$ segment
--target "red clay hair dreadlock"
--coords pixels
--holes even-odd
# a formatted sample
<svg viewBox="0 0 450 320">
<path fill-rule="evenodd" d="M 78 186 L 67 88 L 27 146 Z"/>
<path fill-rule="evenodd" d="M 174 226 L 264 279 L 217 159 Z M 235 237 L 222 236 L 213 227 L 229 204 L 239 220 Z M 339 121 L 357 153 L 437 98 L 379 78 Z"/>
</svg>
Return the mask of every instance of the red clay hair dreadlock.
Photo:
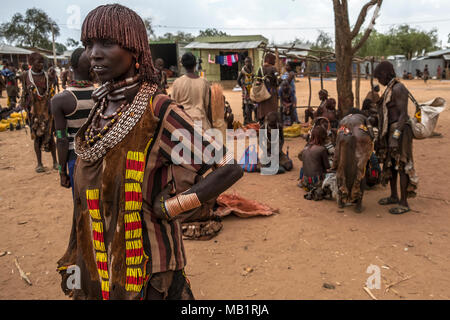
<svg viewBox="0 0 450 320">
<path fill-rule="evenodd" d="M 136 61 L 139 65 L 139 73 L 143 80 L 154 83 L 157 82 L 146 29 L 144 23 L 138 14 L 132 10 L 124 6 L 118 4 L 100 5 L 90 12 L 85 19 L 82 26 L 81 39 L 84 45 L 88 40 L 95 39 L 106 39 L 114 41 L 121 47 L 130 51 L 136 55 Z"/>
</svg>

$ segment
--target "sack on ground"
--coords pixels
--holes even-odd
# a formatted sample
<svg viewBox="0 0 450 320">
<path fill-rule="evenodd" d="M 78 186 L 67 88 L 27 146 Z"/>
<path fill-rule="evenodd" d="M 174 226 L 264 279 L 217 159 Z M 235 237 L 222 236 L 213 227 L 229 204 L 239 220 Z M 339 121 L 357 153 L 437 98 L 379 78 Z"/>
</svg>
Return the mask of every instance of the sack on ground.
<svg viewBox="0 0 450 320">
<path fill-rule="evenodd" d="M 440 113 L 445 110 L 446 106 L 446 100 L 439 97 L 427 102 L 420 105 L 420 109 L 419 114 L 417 114 L 412 118 L 410 119 L 410 123 L 413 133 L 414 139 L 424 139 L 430 137 L 436 127 L 439 116 Z"/>
</svg>

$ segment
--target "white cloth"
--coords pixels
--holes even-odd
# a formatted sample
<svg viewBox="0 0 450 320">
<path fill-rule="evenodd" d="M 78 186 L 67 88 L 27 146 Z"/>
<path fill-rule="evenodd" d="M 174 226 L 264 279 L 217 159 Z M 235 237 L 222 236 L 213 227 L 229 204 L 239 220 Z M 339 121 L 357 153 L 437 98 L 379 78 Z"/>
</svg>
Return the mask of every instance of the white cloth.
<svg viewBox="0 0 450 320">
<path fill-rule="evenodd" d="M 446 106 L 446 100 L 442 98 L 438 97 L 430 101 L 420 104 L 421 116 L 421 121 L 419 122 L 416 117 L 411 118 L 410 121 L 414 137 L 414 138 L 419 139 L 424 139 L 430 137 L 434 130 L 436 126 L 440 113 L 445 110 Z"/>
</svg>

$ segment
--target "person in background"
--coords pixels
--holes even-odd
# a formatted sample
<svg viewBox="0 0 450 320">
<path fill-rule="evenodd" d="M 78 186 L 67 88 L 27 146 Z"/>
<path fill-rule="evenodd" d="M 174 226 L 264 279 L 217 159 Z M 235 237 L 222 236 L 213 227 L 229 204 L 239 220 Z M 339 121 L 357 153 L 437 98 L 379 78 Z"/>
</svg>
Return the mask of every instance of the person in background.
<svg viewBox="0 0 450 320">
<path fill-rule="evenodd" d="M 425 83 L 427 83 L 428 80 L 430 76 L 428 66 L 426 63 L 423 73 L 423 78 Z"/>
<path fill-rule="evenodd" d="M 283 80 L 280 87 L 278 94 L 280 99 L 280 112 L 282 120 L 283 126 L 291 126 L 295 121 L 294 111 L 295 105 L 295 101 L 291 89 L 291 87 L 287 80 Z"/>
<path fill-rule="evenodd" d="M 257 74 L 257 78 L 264 78 L 264 83 L 271 96 L 268 100 L 263 101 L 257 104 L 257 112 L 258 120 L 261 126 L 265 125 L 264 124 L 264 120 L 267 114 L 271 112 L 277 112 L 278 108 L 278 97 L 279 75 L 277 70 L 275 66 L 276 60 L 276 56 L 271 53 L 267 53 L 264 58 L 264 63 L 262 67 L 258 70 Z"/>
<path fill-rule="evenodd" d="M 242 88 L 242 105 L 244 120 L 244 125 L 253 122 L 252 116 L 254 111 L 255 115 L 255 121 L 256 119 L 256 110 L 255 106 L 253 102 L 250 98 L 250 94 L 252 86 L 254 80 L 254 76 L 252 60 L 250 57 L 246 57 L 244 61 L 244 65 L 240 72 L 238 76 L 237 81 L 238 86 Z"/>
<path fill-rule="evenodd" d="M 64 69 L 61 74 L 61 80 L 62 88 L 65 89 L 66 89 L 67 85 L 67 83 L 71 81 L 73 76 L 73 71 L 71 66 L 65 66 Z"/>
<path fill-rule="evenodd" d="M 160 85 L 159 90 L 165 94 L 167 94 L 167 87 L 168 89 L 167 82 L 167 75 L 165 71 L 164 70 L 164 60 L 160 58 L 159 58 L 155 60 L 155 69 L 156 75 L 158 78 L 159 83 Z"/>
<path fill-rule="evenodd" d="M 322 116 L 326 106 L 328 98 L 328 91 L 324 89 L 321 89 L 318 94 L 321 102 L 319 106 L 315 112 L 313 118 L 314 120 L 317 116 L 318 117 Z M 307 110 L 305 112 L 309 110 L 307 108 Z M 305 116 L 306 118 L 306 113 Z"/>
<path fill-rule="evenodd" d="M 413 134 L 412 129 L 409 123 L 408 106 L 408 91 L 404 85 L 397 80 L 393 65 L 387 61 L 383 61 L 376 68 L 374 72 L 374 77 L 384 86 L 386 86 L 381 107 L 382 115 L 387 114 L 387 119 L 380 119 L 379 124 L 379 131 L 377 153 L 383 165 L 382 177 L 384 185 L 390 182 L 391 196 L 379 200 L 379 205 L 396 205 L 388 211 L 392 214 L 403 214 L 411 210 L 407 201 L 408 198 L 415 196 L 418 182 L 418 178 L 415 173 L 413 155 Z M 400 180 L 400 198 L 398 195 L 398 180 Z"/>
<path fill-rule="evenodd" d="M 24 76 L 24 84 L 20 104 L 27 112 L 30 125 L 31 137 L 34 142 L 34 149 L 36 154 L 37 162 L 36 172 L 41 173 L 45 172 L 42 162 L 42 149 L 47 152 L 51 152 L 53 163 L 53 169 L 58 170 L 58 165 L 56 155 L 56 144 L 53 136 L 54 132 L 53 120 L 50 110 L 50 100 L 53 96 L 52 87 L 48 75 L 44 70 L 44 58 L 39 52 L 34 52 L 30 55 L 29 60 L 31 67 Z"/>
<path fill-rule="evenodd" d="M 322 200 L 323 198 L 322 185 L 325 175 L 331 166 L 329 161 L 328 152 L 324 145 L 327 138 L 327 132 L 321 125 L 317 125 L 312 129 L 311 136 L 309 141 L 303 150 L 299 155 L 299 158 L 303 163 L 300 173 L 300 182 L 298 186 L 308 192 L 303 196 L 308 200 Z"/>
<path fill-rule="evenodd" d="M 181 57 L 181 63 L 186 70 L 186 74 L 175 80 L 172 87 L 172 97 L 175 101 L 183 106 L 186 113 L 195 121 L 201 121 L 204 130 L 210 129 L 212 124 L 212 116 L 210 104 L 210 86 L 207 80 L 203 78 L 201 78 L 195 70 L 197 63 L 196 57 L 192 53 L 188 52 Z"/>
<path fill-rule="evenodd" d="M 3 77 L 4 76 L 0 76 L 0 98 L 3 98 L 3 91 L 5 88 L 5 81 Z M 0 65 L 0 71 L 2 71 L 7 63 L 7 61 L 3 60 Z"/>
<path fill-rule="evenodd" d="M 56 138 L 56 143 L 58 156 L 60 179 L 61 186 L 68 188 L 72 187 L 72 196 L 74 185 L 73 175 L 75 164 L 77 157 L 74 150 L 74 141 L 76 133 L 87 120 L 94 103 L 91 96 L 94 88 L 90 74 L 90 62 L 87 56 L 84 48 L 76 48 L 71 55 L 70 63 L 73 69 L 73 74 L 72 78 L 68 83 L 65 90 L 53 97 L 51 101 L 51 110 L 55 122 Z"/>
<path fill-rule="evenodd" d="M 288 62 L 285 67 L 286 72 L 281 76 L 281 80 L 283 81 L 285 80 L 289 83 L 293 100 L 293 105 L 292 114 L 294 121 L 294 123 L 300 123 L 299 118 L 298 120 L 297 105 L 296 89 L 295 82 L 295 78 L 296 74 L 295 73 L 294 68 L 291 62 Z"/>
<path fill-rule="evenodd" d="M 17 75 L 17 78 L 21 84 L 22 88 L 23 87 L 25 83 L 24 76 L 29 69 L 29 68 L 28 64 L 25 63 L 21 65 L 21 68 Z"/>
<path fill-rule="evenodd" d="M 48 74 L 49 84 L 52 89 L 54 92 L 54 93 L 58 92 L 59 94 L 60 90 L 59 83 L 59 78 L 55 67 L 53 66 L 51 66 L 48 70 Z"/>
<path fill-rule="evenodd" d="M 12 63 L 7 63 L 4 67 L 0 72 L 1 74 L 4 78 L 5 79 L 7 96 L 8 97 L 7 104 L 8 107 L 15 108 L 17 102 L 17 98 L 19 94 L 19 89 L 16 76 L 15 69 Z"/>
</svg>

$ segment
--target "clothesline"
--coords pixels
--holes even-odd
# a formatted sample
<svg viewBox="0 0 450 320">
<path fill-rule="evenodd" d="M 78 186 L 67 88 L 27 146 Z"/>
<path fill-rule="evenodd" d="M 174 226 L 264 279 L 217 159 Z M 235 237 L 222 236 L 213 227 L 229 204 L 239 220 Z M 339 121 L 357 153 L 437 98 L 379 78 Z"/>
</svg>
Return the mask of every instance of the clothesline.
<svg viewBox="0 0 450 320">
<path fill-rule="evenodd" d="M 222 65 L 231 66 L 235 63 L 239 61 L 239 56 L 238 54 L 224 55 L 213 55 L 209 54 L 208 57 L 208 62 L 212 64 L 218 64 Z"/>
</svg>

